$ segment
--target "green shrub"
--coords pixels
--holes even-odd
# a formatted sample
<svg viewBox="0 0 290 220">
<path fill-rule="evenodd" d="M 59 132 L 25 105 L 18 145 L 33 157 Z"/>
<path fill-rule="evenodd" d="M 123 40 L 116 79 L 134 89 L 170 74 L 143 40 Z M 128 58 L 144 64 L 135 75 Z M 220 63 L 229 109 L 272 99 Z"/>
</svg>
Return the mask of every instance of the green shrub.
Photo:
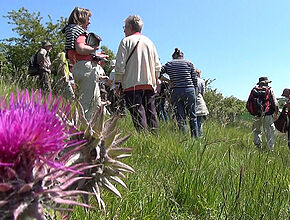
<svg viewBox="0 0 290 220">
<path fill-rule="evenodd" d="M 224 123 L 235 122 L 238 118 L 238 117 L 246 112 L 246 110 L 245 105 L 246 105 L 245 101 L 240 100 L 237 98 L 233 96 L 227 97 L 225 97 L 215 89 L 211 88 L 210 83 L 214 81 L 215 80 L 207 80 L 207 84 L 205 93 L 204 98 L 206 103 L 209 110 L 209 117 L 219 121 L 219 122 Z"/>
</svg>

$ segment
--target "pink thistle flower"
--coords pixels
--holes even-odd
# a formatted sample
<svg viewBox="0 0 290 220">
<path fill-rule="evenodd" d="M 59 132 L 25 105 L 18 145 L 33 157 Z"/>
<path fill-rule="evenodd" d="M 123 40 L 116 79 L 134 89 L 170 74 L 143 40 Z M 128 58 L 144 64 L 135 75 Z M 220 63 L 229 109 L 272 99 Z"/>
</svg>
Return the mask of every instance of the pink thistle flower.
<svg viewBox="0 0 290 220">
<path fill-rule="evenodd" d="M 60 103 L 60 99 L 52 99 L 50 95 L 46 101 L 39 91 L 35 95 L 32 91 L 30 96 L 27 90 L 24 92 L 17 92 L 17 96 L 15 99 L 13 94 L 11 94 L 9 105 L 1 101 L 0 118 L 0 165 L 5 166 L 14 166 L 22 169 L 26 166 L 30 167 L 46 158 L 46 159 L 65 148 L 67 143 L 66 141 L 70 136 L 70 130 L 65 123 L 61 120 L 61 110 L 68 111 L 65 107 L 61 108 Z"/>
<path fill-rule="evenodd" d="M 106 208 L 100 196 L 99 186 L 103 186 L 120 197 L 122 196 L 117 189 L 110 181 L 114 181 L 126 188 L 125 183 L 118 177 L 125 178 L 124 172 L 134 172 L 133 168 L 119 161 L 131 155 L 126 153 L 132 150 L 128 148 L 120 148 L 120 146 L 129 136 L 120 138 L 116 128 L 118 117 L 112 119 L 104 124 L 104 112 L 102 108 L 95 112 L 93 119 L 88 123 L 80 106 L 81 112 L 76 106 L 76 111 L 72 115 L 70 106 L 63 103 L 60 98 L 52 98 L 51 94 L 47 97 L 43 97 L 40 92 L 26 92 L 17 92 L 16 98 L 12 93 L 9 102 L 0 97 L 0 219 L 22 219 L 29 218 L 44 219 L 44 207 L 71 211 L 74 205 L 90 208 L 88 196 L 94 194 L 100 206 Z M 82 203 L 77 201 L 79 195 L 83 197 Z"/>
<path fill-rule="evenodd" d="M 78 190 L 70 190 L 69 188 L 78 181 L 90 179 L 90 177 L 79 176 L 83 170 L 92 168 L 85 163 L 79 163 L 73 166 L 69 167 L 65 165 L 75 153 L 75 149 L 79 149 L 86 140 L 70 139 L 70 137 L 83 134 L 83 132 L 76 131 L 75 127 L 71 124 L 69 120 L 71 113 L 70 106 L 63 103 L 60 98 L 52 98 L 51 94 L 47 97 L 43 97 L 40 91 L 35 93 L 32 91 L 31 96 L 27 90 L 24 92 L 17 92 L 16 98 L 12 93 L 9 102 L 6 102 L 4 98 L 0 97 L 0 219 L 20 219 L 29 218 L 44 219 L 43 206 L 48 206 L 56 209 L 60 207 L 55 204 L 62 204 L 70 206 L 76 205 L 90 208 L 90 206 L 76 201 L 78 195 L 91 193 Z M 63 148 L 77 146 L 67 152 Z"/>
</svg>

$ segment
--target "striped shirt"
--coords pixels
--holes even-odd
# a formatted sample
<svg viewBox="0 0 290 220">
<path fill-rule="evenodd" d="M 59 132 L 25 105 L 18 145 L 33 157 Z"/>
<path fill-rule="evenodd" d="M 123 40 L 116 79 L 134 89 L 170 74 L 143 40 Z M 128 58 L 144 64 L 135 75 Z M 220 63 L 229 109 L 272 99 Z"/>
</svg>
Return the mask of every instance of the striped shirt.
<svg viewBox="0 0 290 220">
<path fill-rule="evenodd" d="M 79 36 L 83 34 L 87 35 L 87 31 L 82 27 L 78 25 L 74 24 L 68 24 L 63 30 L 66 36 L 65 48 L 67 51 L 70 50 L 74 50 L 75 48 L 75 44 L 76 40 Z"/>
<path fill-rule="evenodd" d="M 197 77 L 193 63 L 184 59 L 175 59 L 171 61 L 166 63 L 161 69 L 161 71 L 160 75 L 162 75 L 165 73 L 169 74 L 170 79 L 174 85 L 174 88 L 183 88 L 194 87 L 198 87 L 197 82 Z"/>
</svg>

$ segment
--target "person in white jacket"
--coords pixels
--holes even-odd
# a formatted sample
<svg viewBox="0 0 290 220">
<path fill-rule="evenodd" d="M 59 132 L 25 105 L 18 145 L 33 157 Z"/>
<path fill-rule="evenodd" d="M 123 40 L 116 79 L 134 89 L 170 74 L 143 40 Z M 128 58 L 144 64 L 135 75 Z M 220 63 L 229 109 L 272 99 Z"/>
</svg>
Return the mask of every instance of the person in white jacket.
<svg viewBox="0 0 290 220">
<path fill-rule="evenodd" d="M 130 15 L 125 21 L 124 32 L 126 37 L 121 40 L 116 57 L 115 78 L 115 82 L 117 90 L 121 86 L 124 91 L 127 108 L 130 112 L 134 125 L 137 131 L 148 129 L 155 132 L 158 128 L 158 124 L 156 110 L 154 102 L 154 96 L 157 85 L 157 81 L 161 67 L 156 49 L 152 41 L 141 33 L 143 27 L 143 23 L 141 19 L 138 15 Z"/>
<path fill-rule="evenodd" d="M 199 137 L 203 136 L 203 128 L 202 124 L 204 119 L 209 113 L 209 112 L 203 97 L 204 96 L 205 88 L 205 82 L 201 77 L 201 70 L 199 69 L 196 70 L 197 76 L 198 90 L 196 107 L 197 123 L 197 128 L 199 136 Z"/>
</svg>

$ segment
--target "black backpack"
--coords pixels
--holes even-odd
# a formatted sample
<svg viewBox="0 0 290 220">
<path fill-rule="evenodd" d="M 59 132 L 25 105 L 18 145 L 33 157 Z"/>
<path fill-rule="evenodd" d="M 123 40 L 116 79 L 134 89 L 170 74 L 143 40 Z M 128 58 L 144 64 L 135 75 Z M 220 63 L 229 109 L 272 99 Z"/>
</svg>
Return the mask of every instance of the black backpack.
<svg viewBox="0 0 290 220">
<path fill-rule="evenodd" d="M 37 61 L 37 56 L 39 52 L 39 51 L 32 56 L 31 57 L 29 61 L 28 69 L 28 73 L 30 76 L 34 76 L 39 75 L 39 67 L 40 67 L 38 62 Z"/>
<path fill-rule="evenodd" d="M 274 113 L 274 109 L 271 102 L 270 97 L 270 89 L 269 87 L 261 86 L 255 86 L 251 91 L 251 92 L 248 99 L 246 107 L 250 114 L 254 116 L 258 116 L 259 117 L 264 114 L 266 115 L 270 115 Z"/>
</svg>

